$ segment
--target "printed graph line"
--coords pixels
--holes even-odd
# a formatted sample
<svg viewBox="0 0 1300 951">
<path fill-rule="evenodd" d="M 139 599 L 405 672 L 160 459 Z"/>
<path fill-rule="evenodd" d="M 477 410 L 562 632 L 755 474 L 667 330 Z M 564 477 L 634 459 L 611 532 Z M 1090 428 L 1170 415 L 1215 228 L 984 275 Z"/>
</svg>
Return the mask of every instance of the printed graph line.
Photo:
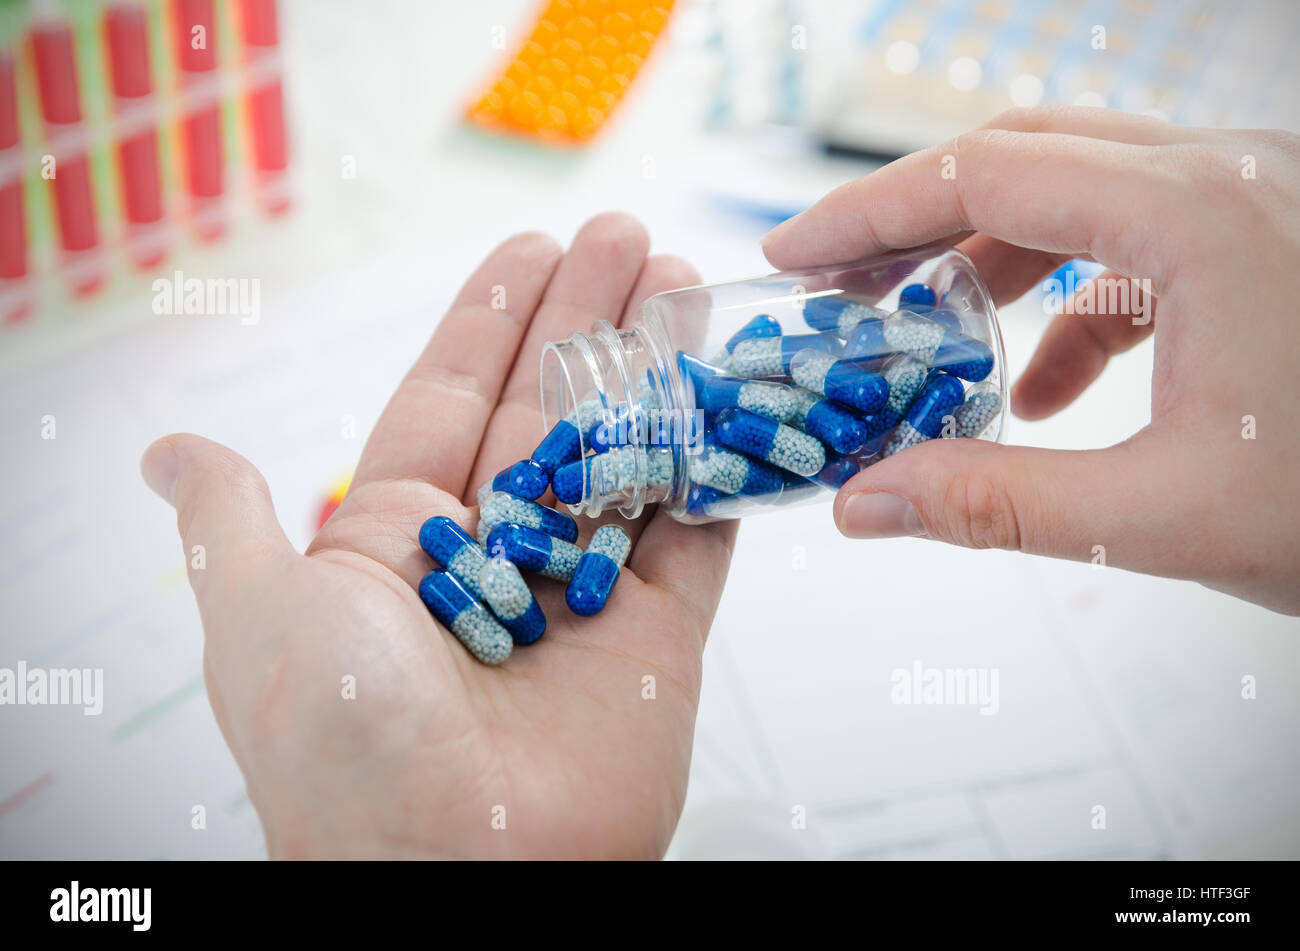
<svg viewBox="0 0 1300 951">
<path fill-rule="evenodd" d="M 0 818 L 14 811 L 53 784 L 54 780 L 54 772 L 46 772 L 0 802 Z"/>
<path fill-rule="evenodd" d="M 117 727 L 110 736 L 113 741 L 119 741 L 128 738 L 162 718 L 196 694 L 204 691 L 204 681 L 202 675 L 198 675 L 178 688 L 136 714 Z"/>
</svg>

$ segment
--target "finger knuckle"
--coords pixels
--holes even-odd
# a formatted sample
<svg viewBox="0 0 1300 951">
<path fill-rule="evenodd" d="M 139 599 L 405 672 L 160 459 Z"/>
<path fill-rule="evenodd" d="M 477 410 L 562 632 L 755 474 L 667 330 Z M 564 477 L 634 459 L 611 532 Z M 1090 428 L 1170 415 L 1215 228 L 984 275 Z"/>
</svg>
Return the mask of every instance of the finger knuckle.
<svg viewBox="0 0 1300 951">
<path fill-rule="evenodd" d="M 999 482 L 989 477 L 976 474 L 950 483 L 944 509 L 947 514 L 946 534 L 956 543 L 975 549 L 1020 549 L 1021 534 L 1015 508 L 1009 495 Z"/>
</svg>

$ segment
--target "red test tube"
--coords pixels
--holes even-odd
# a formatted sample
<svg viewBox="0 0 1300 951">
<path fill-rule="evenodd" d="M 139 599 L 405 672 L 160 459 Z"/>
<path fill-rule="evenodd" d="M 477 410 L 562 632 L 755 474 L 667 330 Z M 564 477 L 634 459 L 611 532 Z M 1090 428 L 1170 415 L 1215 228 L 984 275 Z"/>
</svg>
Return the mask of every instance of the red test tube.
<svg viewBox="0 0 1300 951">
<path fill-rule="evenodd" d="M 141 268 L 150 268 L 162 262 L 165 251 L 162 223 L 163 211 L 161 179 L 158 151 L 157 123 L 149 58 L 147 12 L 140 3 L 115 2 L 105 9 L 104 24 L 115 110 L 119 125 L 118 158 L 120 185 L 128 224 L 128 240 L 134 260 Z"/>
<path fill-rule="evenodd" d="M 53 164 L 51 168 L 55 208 L 65 267 L 77 294 L 87 294 L 99 286 L 103 277 L 94 198 L 82 118 L 72 29 L 67 21 L 42 19 L 32 25 L 31 40 L 42 113 Z"/>
<path fill-rule="evenodd" d="M 273 214 L 283 213 L 289 207 L 286 136 L 280 63 L 278 53 L 278 29 L 276 0 L 241 0 L 241 22 L 244 60 L 249 73 L 247 108 L 253 154 L 255 178 L 259 201 L 264 209 Z"/>
<path fill-rule="evenodd" d="M 216 25 L 212 0 L 174 0 L 173 11 L 176 33 L 177 53 L 185 102 L 182 125 L 187 185 L 197 232 L 203 240 L 219 238 L 224 229 L 222 198 L 224 188 L 219 76 L 216 69 Z"/>
<path fill-rule="evenodd" d="M 19 139 L 14 56 L 12 50 L 0 48 L 0 319 L 5 323 L 16 323 L 30 314 L 31 307 L 27 273 L 27 241 L 23 189 L 23 170 Z"/>
</svg>

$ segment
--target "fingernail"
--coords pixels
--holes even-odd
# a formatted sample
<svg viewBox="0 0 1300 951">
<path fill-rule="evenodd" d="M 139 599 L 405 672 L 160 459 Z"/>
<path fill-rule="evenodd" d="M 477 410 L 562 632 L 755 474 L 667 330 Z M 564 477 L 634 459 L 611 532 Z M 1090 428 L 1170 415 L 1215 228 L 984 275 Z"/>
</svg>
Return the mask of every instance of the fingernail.
<svg viewBox="0 0 1300 951">
<path fill-rule="evenodd" d="M 173 448 L 165 443 L 155 443 L 147 449 L 141 460 L 141 472 L 145 482 L 153 491 L 170 504 L 174 504 L 174 491 L 178 473 L 178 458 Z"/>
<path fill-rule="evenodd" d="M 850 497 L 843 506 L 839 526 L 842 533 L 851 538 L 878 538 L 911 537 L 925 534 L 925 529 L 913 505 L 905 499 L 886 493 L 861 493 Z"/>
</svg>

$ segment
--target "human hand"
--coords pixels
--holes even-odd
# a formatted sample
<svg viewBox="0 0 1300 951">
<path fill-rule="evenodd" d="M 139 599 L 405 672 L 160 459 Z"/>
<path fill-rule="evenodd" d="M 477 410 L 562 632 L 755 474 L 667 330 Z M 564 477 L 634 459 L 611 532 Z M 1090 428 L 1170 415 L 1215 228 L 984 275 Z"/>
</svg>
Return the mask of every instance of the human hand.
<svg viewBox="0 0 1300 951">
<path fill-rule="evenodd" d="M 293 550 L 276 520 L 265 482 L 251 464 L 230 450 L 190 434 L 166 437 L 148 448 L 141 465 L 147 482 L 176 506 L 183 545 L 206 545 L 206 569 L 189 573 L 205 629 L 205 677 L 212 706 L 262 820 L 271 857 L 660 857 L 667 846 L 683 804 L 701 676 L 701 653 L 723 585 L 734 539 L 734 522 L 687 527 L 657 513 L 623 524 L 636 544 L 606 610 L 595 618 L 577 618 L 564 605 L 562 586 L 540 578 L 532 585 L 550 624 L 541 642 L 516 650 L 500 668 L 481 665 L 430 614 L 415 592 L 420 578 L 434 567 L 416 541 L 422 522 L 441 513 L 472 529 L 475 487 L 536 446 L 541 436 L 537 367 L 542 344 L 603 319 L 630 322 L 645 296 L 699 281 L 691 268 L 673 257 L 646 257 L 648 238 L 635 220 L 610 213 L 587 222 L 566 254 L 541 234 L 518 235 L 497 248 L 471 277 L 374 428 L 346 498 L 303 555 Z M 507 310 L 492 308 L 495 287 L 505 287 Z M 655 677 L 655 699 L 643 699 L 644 677 Z M 346 676 L 355 677 L 355 700 L 342 698 Z"/>
<path fill-rule="evenodd" d="M 1300 296 L 1300 137 L 1285 132 L 1196 130 L 1104 109 L 1014 110 L 951 142 L 905 157 L 860 180 L 842 186 L 764 238 L 767 258 L 780 269 L 839 262 L 934 241 L 960 241 L 1000 303 L 1020 296 L 1068 258 L 1086 256 L 1108 267 L 1098 280 L 1149 280 L 1150 296 L 1135 282 L 1094 316 L 1056 316 L 1012 394 L 1011 408 L 1026 419 L 1042 419 L 1069 404 L 1100 374 L 1108 359 L 1155 333 L 1151 423 L 1119 446 L 1083 451 L 1053 451 L 964 440 L 932 440 L 868 468 L 841 488 L 834 510 L 838 526 L 851 537 L 927 536 L 974 548 L 1002 548 L 1086 561 L 1103 544 L 1108 565 L 1192 580 L 1286 613 L 1300 613 L 1300 400 L 1296 395 L 1297 328 L 1294 303 Z M 955 176 L 940 174 L 949 155 L 955 162 Z"/>
</svg>

